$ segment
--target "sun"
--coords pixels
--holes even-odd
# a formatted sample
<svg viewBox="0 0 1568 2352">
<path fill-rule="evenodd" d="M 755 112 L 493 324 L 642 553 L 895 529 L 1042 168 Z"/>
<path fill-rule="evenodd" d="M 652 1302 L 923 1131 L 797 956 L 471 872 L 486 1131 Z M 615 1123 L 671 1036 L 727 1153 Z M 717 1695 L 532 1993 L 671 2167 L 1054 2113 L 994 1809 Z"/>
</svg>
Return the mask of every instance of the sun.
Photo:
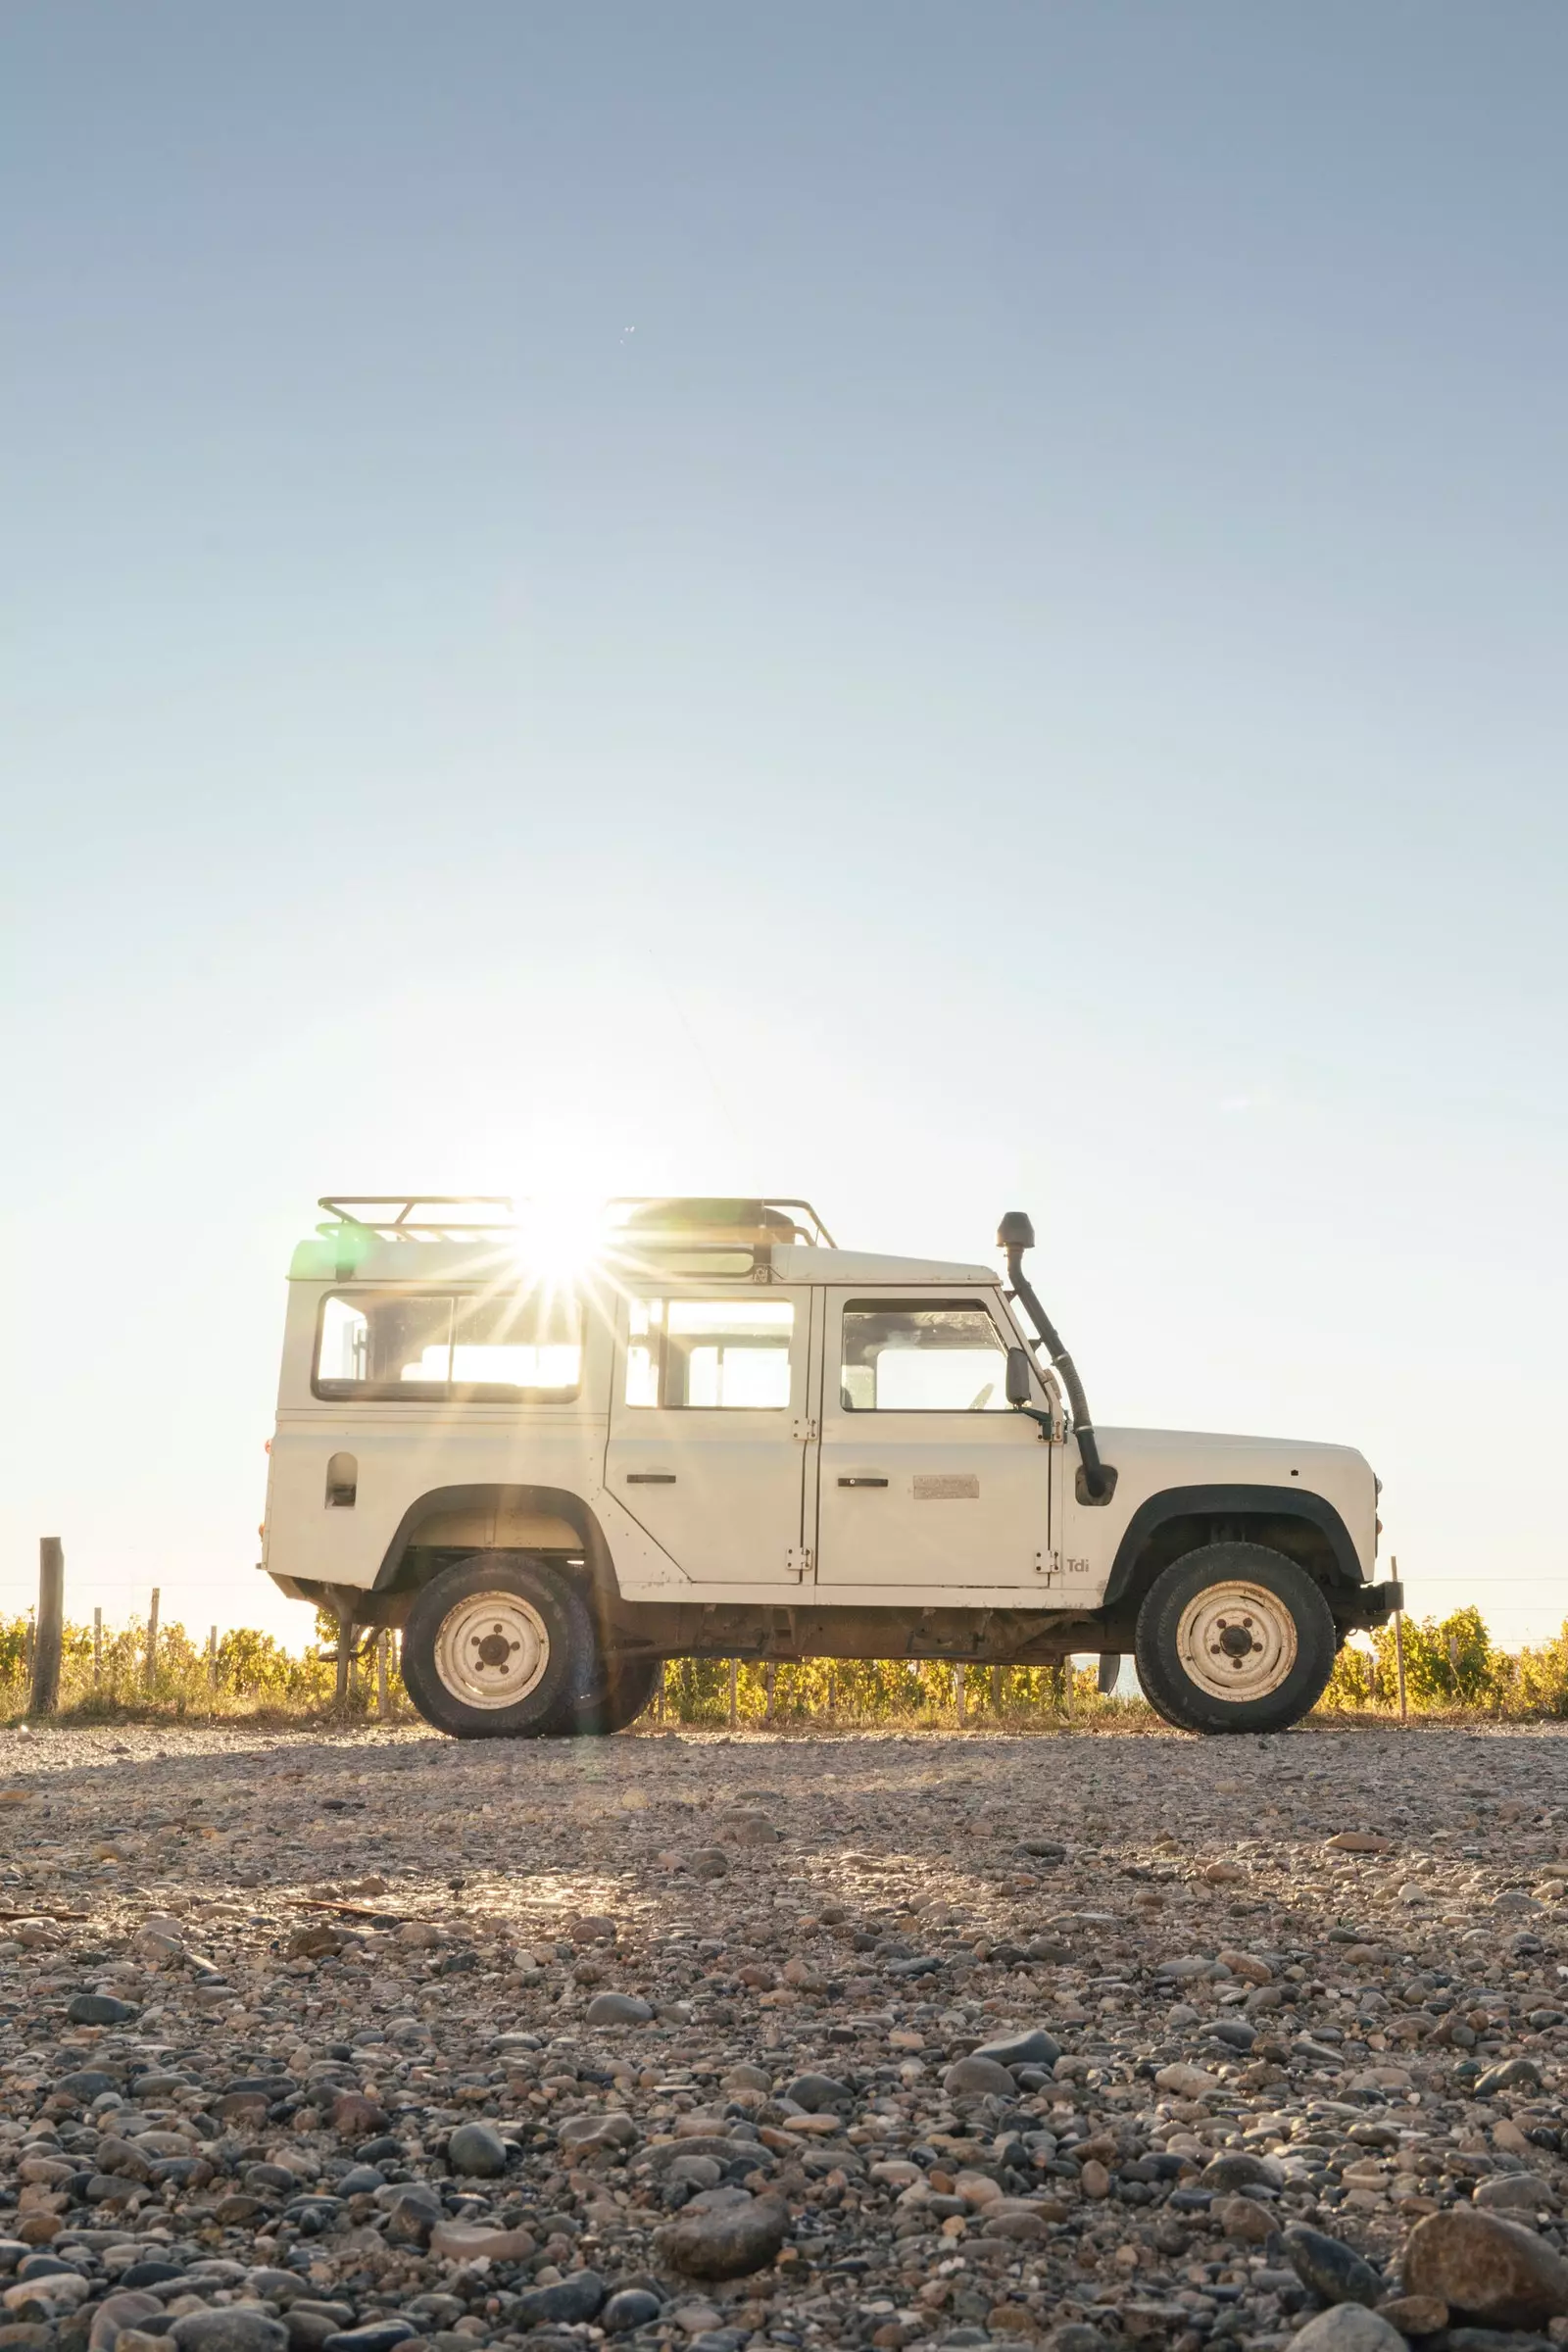
<svg viewBox="0 0 1568 2352">
<path fill-rule="evenodd" d="M 564 1287 L 593 1268 L 607 1246 L 608 1229 L 604 1204 L 597 1200 L 579 1195 L 540 1195 L 518 1200 L 515 1214 L 518 1256 L 527 1269 L 549 1285 Z"/>
</svg>

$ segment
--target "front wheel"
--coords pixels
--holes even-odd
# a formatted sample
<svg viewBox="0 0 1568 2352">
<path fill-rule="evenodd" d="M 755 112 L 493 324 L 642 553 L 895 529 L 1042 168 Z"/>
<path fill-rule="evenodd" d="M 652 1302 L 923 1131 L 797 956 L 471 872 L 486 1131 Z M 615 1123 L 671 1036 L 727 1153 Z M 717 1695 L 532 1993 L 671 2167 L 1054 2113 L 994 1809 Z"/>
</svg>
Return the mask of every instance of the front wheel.
<svg viewBox="0 0 1568 2352">
<path fill-rule="evenodd" d="M 1136 1661 L 1141 1686 L 1153 1707 L 1177 1728 L 1200 1733 L 1272 1732 L 1287 1728 L 1307 1713 L 1320 1697 L 1333 1668 L 1337 1642 L 1334 1621 L 1322 1592 L 1307 1572 L 1282 1554 L 1254 1543 L 1219 1543 L 1186 1555 L 1161 1572 L 1142 1603 L 1136 1625 Z"/>
<path fill-rule="evenodd" d="M 458 1738 L 539 1737 L 581 1702 L 596 1671 L 596 1643 L 587 1605 L 572 1584 L 526 1554 L 480 1553 L 445 1569 L 416 1594 L 406 1625 L 402 1657 L 404 1683 L 419 1714 L 434 1727 Z"/>
</svg>

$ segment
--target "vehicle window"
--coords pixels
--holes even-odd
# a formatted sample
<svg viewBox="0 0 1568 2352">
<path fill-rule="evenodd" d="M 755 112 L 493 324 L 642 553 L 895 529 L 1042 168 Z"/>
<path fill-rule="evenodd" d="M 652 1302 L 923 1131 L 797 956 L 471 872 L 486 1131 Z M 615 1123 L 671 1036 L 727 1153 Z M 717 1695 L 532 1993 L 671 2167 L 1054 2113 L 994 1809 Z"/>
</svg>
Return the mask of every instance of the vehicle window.
<svg viewBox="0 0 1568 2352">
<path fill-rule="evenodd" d="M 846 1411 L 1006 1411 L 1005 1383 L 1006 1344 L 986 1309 L 976 1301 L 889 1302 L 853 1300 L 844 1310 L 840 1381 L 840 1403 Z"/>
<path fill-rule="evenodd" d="M 795 1312 L 793 1302 L 743 1297 L 707 1301 L 684 1298 L 632 1300 L 623 1393 L 627 1405 L 730 1409 L 787 1409 L 791 1400 L 791 1350 Z"/>
<path fill-rule="evenodd" d="M 406 1400 L 467 1399 L 474 1401 L 544 1400 L 575 1395 L 581 1371 L 581 1309 L 568 1296 L 412 1293 L 330 1295 L 322 1304 L 313 1386 L 317 1396 Z"/>
</svg>

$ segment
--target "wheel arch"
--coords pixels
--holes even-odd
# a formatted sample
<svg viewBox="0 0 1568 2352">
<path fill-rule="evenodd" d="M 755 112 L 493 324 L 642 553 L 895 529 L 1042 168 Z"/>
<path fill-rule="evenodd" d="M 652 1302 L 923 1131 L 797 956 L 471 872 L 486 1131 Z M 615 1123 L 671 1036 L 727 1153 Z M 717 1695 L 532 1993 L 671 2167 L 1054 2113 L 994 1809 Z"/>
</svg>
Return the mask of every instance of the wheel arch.
<svg viewBox="0 0 1568 2352">
<path fill-rule="evenodd" d="M 585 1500 L 572 1491 L 544 1486 L 488 1483 L 445 1486 L 426 1491 L 404 1511 L 369 1591 L 378 1593 L 415 1590 L 434 1573 L 410 1556 L 434 1544 L 444 1550 L 550 1553 L 566 1549 L 560 1531 L 569 1531 L 571 1551 L 581 1553 L 596 1601 L 607 1604 L 620 1597 L 612 1557 L 597 1516 Z M 471 1531 L 474 1520 L 489 1523 L 477 1536 Z"/>
<path fill-rule="evenodd" d="M 1262 1544 L 1302 1566 L 1324 1590 L 1332 1608 L 1335 1592 L 1359 1592 L 1365 1584 L 1360 1562 L 1342 1515 L 1325 1497 L 1297 1490 L 1247 1485 L 1210 1485 L 1164 1489 L 1146 1498 L 1134 1511 L 1118 1544 L 1101 1606 L 1118 1618 L 1131 1619 L 1157 1576 L 1174 1561 L 1214 1542 L 1245 1541 Z"/>
</svg>

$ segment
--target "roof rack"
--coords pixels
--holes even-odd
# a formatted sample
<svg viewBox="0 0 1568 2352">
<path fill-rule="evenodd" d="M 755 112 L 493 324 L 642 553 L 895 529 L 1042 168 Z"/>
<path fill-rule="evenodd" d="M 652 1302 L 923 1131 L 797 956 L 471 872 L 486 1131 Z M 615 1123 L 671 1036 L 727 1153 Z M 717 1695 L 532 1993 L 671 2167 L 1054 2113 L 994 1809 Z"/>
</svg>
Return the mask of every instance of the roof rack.
<svg viewBox="0 0 1568 2352">
<path fill-rule="evenodd" d="M 325 1235 L 344 1225 L 358 1226 L 386 1240 L 419 1242 L 506 1235 L 516 1225 L 516 1203 L 511 1196 L 450 1196 L 431 1194 L 408 1194 L 396 1196 L 339 1196 L 319 1198 L 318 1205 L 330 1216 L 330 1223 L 318 1229 Z M 436 1215 L 425 1213 L 438 1210 L 498 1212 L 485 1215 Z"/>
<path fill-rule="evenodd" d="M 832 1237 L 808 1200 L 775 1197 L 762 1200 L 617 1197 L 605 1203 L 609 1245 L 632 1246 L 640 1254 L 713 1243 L 769 1245 L 792 1242 L 833 1248 Z M 519 1200 L 512 1196 L 455 1196 L 410 1193 L 393 1196 L 322 1196 L 318 1203 L 331 1221 L 318 1229 L 325 1236 L 350 1225 L 393 1242 L 467 1241 L 508 1237 L 518 1224 Z"/>
</svg>

